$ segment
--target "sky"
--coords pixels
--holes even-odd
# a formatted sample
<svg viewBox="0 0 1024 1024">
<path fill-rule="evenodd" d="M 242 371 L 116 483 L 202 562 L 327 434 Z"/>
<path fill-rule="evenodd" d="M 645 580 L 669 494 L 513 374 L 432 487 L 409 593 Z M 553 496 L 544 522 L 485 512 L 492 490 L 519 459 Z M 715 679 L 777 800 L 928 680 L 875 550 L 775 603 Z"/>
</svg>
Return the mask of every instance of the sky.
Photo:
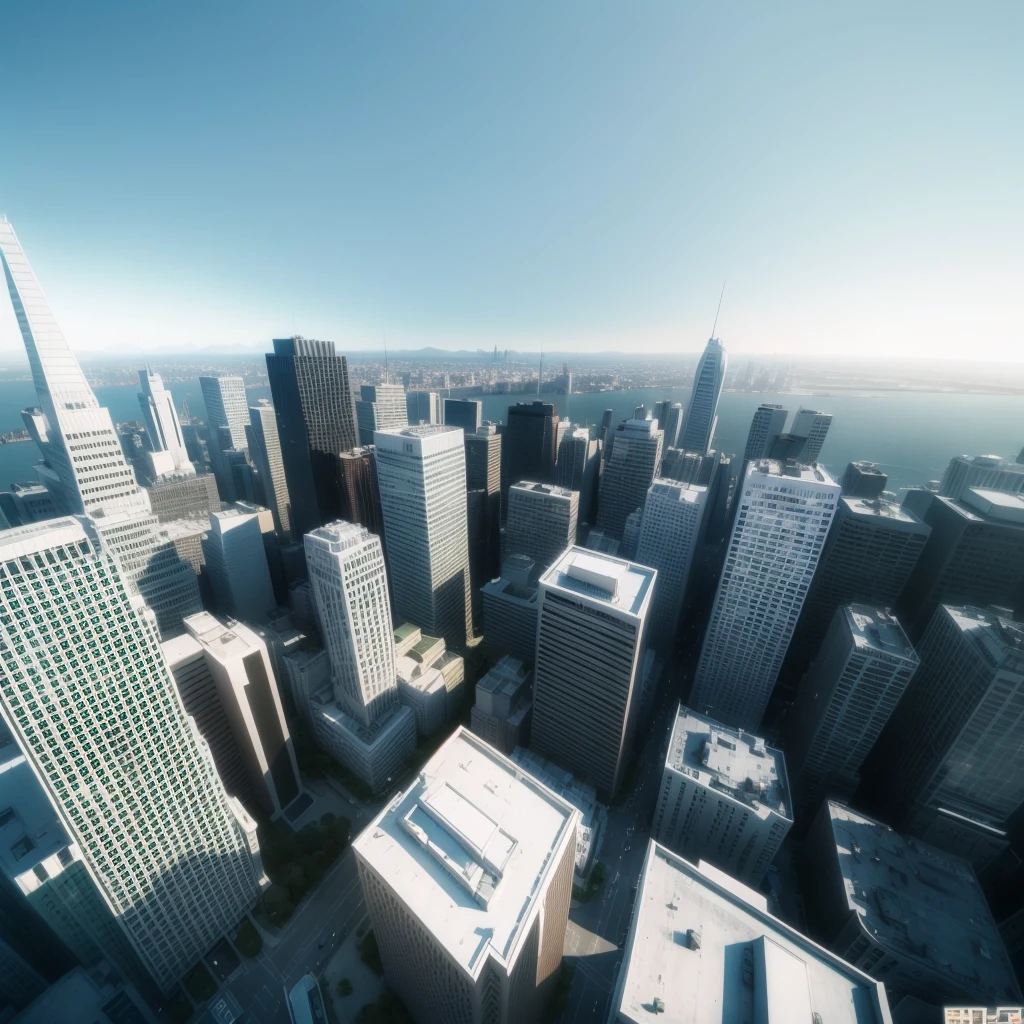
<svg viewBox="0 0 1024 1024">
<path fill-rule="evenodd" d="M 922 2 L 841 4 L 591 0 L 469 2 L 126 2 L 7 4 L 0 81 L 0 210 L 13 224 L 71 344 L 78 351 L 266 350 L 270 338 L 296 333 L 332 339 L 343 349 L 442 347 L 691 353 L 703 348 L 723 283 L 727 282 L 717 334 L 735 353 L 1024 360 L 1024 4 Z M 8 302 L 0 302 L 0 356 L 23 350 Z"/>
</svg>

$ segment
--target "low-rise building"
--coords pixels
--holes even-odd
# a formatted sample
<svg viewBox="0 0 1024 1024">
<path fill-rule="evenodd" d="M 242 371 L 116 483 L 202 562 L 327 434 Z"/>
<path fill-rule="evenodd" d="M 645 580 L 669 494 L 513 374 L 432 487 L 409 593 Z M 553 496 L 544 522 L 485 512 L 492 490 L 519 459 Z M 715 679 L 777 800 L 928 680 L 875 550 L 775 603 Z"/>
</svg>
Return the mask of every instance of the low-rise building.
<svg viewBox="0 0 1024 1024">
<path fill-rule="evenodd" d="M 447 651 L 444 639 L 425 635 L 419 627 L 406 622 L 395 630 L 395 665 L 399 700 L 413 711 L 416 717 L 417 731 L 420 736 L 432 735 L 457 713 L 461 700 L 465 671 L 463 657 Z"/>
<path fill-rule="evenodd" d="M 532 705 L 531 694 L 532 674 L 519 659 L 506 655 L 476 683 L 476 700 L 471 712 L 471 729 L 479 736 L 506 755 L 511 755 L 516 746 L 527 746 L 529 722 Z"/>
<path fill-rule="evenodd" d="M 913 838 L 902 837 L 886 825 L 835 802 L 825 801 L 801 848 L 799 862 L 807 921 L 813 935 L 838 954 L 884 983 L 890 991 L 913 995 L 932 1003 L 992 1003 L 1020 1002 L 1020 991 L 996 925 L 970 864 Z"/>
<path fill-rule="evenodd" d="M 157 1020 L 134 986 L 126 985 L 119 973 L 105 961 L 88 969 L 76 967 L 51 985 L 20 1013 L 12 1018 L 1 1018 L 13 1024 L 96 1024 L 100 1022 L 114 1024 L 156 1024 Z"/>
<path fill-rule="evenodd" d="M 652 837 L 692 861 L 705 860 L 749 885 L 759 885 L 793 822 L 788 781 L 782 752 L 766 745 L 764 740 L 743 730 L 731 728 L 680 705 L 672 728 L 652 829 Z"/>
<path fill-rule="evenodd" d="M 571 805 L 461 726 L 434 754 L 408 789 L 394 797 L 353 843 L 361 883 L 388 984 L 420 1024 L 442 1022 L 509 1024 L 540 1019 L 561 962 L 573 877 L 573 853 L 578 813 Z"/>
<path fill-rule="evenodd" d="M 649 1024 L 661 1020 L 675 1024 L 736 1024 L 747 1021 L 767 1024 L 892 1024 L 885 986 L 768 913 L 766 897 L 710 865 L 690 863 L 652 840 L 642 868 L 623 960 L 613 994 L 609 1024 Z"/>
</svg>

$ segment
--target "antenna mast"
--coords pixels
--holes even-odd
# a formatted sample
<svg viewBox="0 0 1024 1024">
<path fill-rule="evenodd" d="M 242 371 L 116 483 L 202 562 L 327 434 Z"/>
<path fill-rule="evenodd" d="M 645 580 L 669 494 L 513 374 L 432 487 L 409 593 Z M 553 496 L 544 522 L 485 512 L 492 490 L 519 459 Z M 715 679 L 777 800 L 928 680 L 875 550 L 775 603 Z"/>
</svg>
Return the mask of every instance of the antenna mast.
<svg viewBox="0 0 1024 1024">
<path fill-rule="evenodd" d="M 386 337 L 386 332 L 384 332 L 383 337 L 385 364 L 385 375 L 384 382 L 385 384 L 389 383 L 388 360 Z"/>
<path fill-rule="evenodd" d="M 726 282 L 724 279 L 717 310 L 711 335 L 711 338 L 714 339 L 717 326 L 717 321 L 719 317 Z"/>
</svg>

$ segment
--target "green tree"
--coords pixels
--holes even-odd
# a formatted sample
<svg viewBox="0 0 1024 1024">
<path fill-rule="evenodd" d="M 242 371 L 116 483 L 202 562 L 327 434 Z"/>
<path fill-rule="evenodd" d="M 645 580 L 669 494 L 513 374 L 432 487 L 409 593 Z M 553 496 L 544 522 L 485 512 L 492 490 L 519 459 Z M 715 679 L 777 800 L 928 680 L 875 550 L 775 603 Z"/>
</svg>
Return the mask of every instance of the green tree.
<svg viewBox="0 0 1024 1024">
<path fill-rule="evenodd" d="M 250 920 L 246 919 L 241 924 L 235 937 L 235 946 L 245 955 L 249 957 L 256 957 L 262 949 L 262 937 Z"/>
<path fill-rule="evenodd" d="M 353 986 L 350 980 L 346 977 L 342 977 L 338 982 L 337 989 L 338 995 L 343 998 L 352 994 L 353 990 Z"/>
</svg>

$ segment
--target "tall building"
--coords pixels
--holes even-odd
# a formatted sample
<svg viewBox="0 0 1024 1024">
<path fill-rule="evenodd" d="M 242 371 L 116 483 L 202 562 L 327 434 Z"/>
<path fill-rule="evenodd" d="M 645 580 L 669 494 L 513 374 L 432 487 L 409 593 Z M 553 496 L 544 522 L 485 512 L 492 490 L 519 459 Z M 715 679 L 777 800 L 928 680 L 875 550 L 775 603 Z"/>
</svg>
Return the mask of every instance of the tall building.
<svg viewBox="0 0 1024 1024">
<path fill-rule="evenodd" d="M 541 1019 L 561 962 L 571 896 L 578 810 L 470 732 L 461 727 L 446 740 L 405 791 L 390 802 L 353 842 L 360 881 L 388 984 L 420 1024 L 443 1021 L 464 1024 L 510 1024 Z"/>
<path fill-rule="evenodd" d="M 767 457 L 775 438 L 783 433 L 788 413 L 782 405 L 763 403 L 755 410 L 748 435 L 744 453 L 744 461 L 758 460 Z"/>
<path fill-rule="evenodd" d="M 652 838 L 695 863 L 706 860 L 747 885 L 759 886 L 793 823 L 793 810 L 783 754 L 749 732 L 733 729 L 680 705 L 671 730 L 652 827 Z"/>
<path fill-rule="evenodd" d="M 557 427 L 559 419 L 552 404 L 539 401 L 528 403 L 517 403 L 508 408 L 508 420 L 503 434 L 502 447 L 503 464 L 502 471 L 502 491 L 505 496 L 510 485 L 522 479 L 551 483 L 554 479 L 557 449 Z"/>
<path fill-rule="evenodd" d="M 227 790 L 241 799 L 253 798 L 265 815 L 276 817 L 301 794 L 301 780 L 273 666 L 265 642 L 242 622 L 223 622 L 204 611 L 185 620 L 187 634 L 164 643 L 163 651 L 187 713 L 193 718 L 210 747 L 216 765 Z M 232 789 L 227 778 L 240 775 L 241 792 Z"/>
<path fill-rule="evenodd" d="M 411 425 L 428 425 L 443 423 L 443 412 L 441 396 L 438 392 L 418 391 L 408 391 L 406 395 L 407 411 L 407 422 Z"/>
<path fill-rule="evenodd" d="M 940 605 L 917 646 L 921 666 L 882 733 L 864 770 L 865 798 L 887 821 L 981 864 L 1001 842 L 1001 832 L 1010 814 L 1024 802 L 1024 748 L 1019 741 L 1024 722 L 1024 624 L 978 608 Z"/>
<path fill-rule="evenodd" d="M 338 455 L 338 468 L 342 494 L 342 518 L 349 522 L 360 524 L 381 538 L 383 534 L 383 520 L 377 475 L 375 450 L 372 446 L 356 448 Z"/>
<path fill-rule="evenodd" d="M 462 648 L 472 634 L 463 432 L 445 425 L 376 432 L 375 438 L 378 476 L 395 610 L 399 620 L 413 622 L 430 634 L 443 637 L 450 648 Z"/>
<path fill-rule="evenodd" d="M 711 449 L 717 418 L 717 410 L 724 383 L 727 366 L 727 355 L 719 340 L 710 338 L 696 368 L 693 384 L 682 426 L 682 436 L 678 446 L 703 453 Z"/>
<path fill-rule="evenodd" d="M 271 405 L 265 401 L 249 409 L 250 424 L 245 428 L 249 455 L 258 473 L 262 502 L 274 514 L 275 528 L 279 533 L 286 534 L 291 530 L 290 501 L 275 411 Z"/>
<path fill-rule="evenodd" d="M 204 472 L 193 476 L 173 475 L 161 478 L 145 489 L 151 504 L 152 510 L 162 525 L 181 519 L 206 518 L 210 513 L 221 510 L 221 501 L 216 479 L 213 474 Z"/>
<path fill-rule="evenodd" d="M 448 426 L 462 428 L 467 435 L 478 431 L 482 425 L 482 403 L 478 400 L 444 398 L 443 403 L 443 423 Z"/>
<path fill-rule="evenodd" d="M 826 796 L 848 802 L 859 788 L 861 767 L 918 668 L 919 659 L 897 620 L 887 612 L 865 604 L 845 604 L 836 609 L 826 637 L 785 721 L 782 743 L 785 748 L 794 797 L 795 820 L 804 829 Z"/>
<path fill-rule="evenodd" d="M 708 487 L 685 484 L 658 478 L 651 484 L 644 504 L 636 553 L 636 562 L 657 569 L 658 579 L 649 614 L 648 644 L 660 651 L 670 652 L 674 645 L 682 609 L 707 508 Z"/>
<path fill-rule="evenodd" d="M 260 623 L 277 605 L 274 595 L 258 514 L 230 509 L 210 515 L 210 529 L 202 543 L 206 567 L 218 608 L 225 615 L 253 623 Z"/>
<path fill-rule="evenodd" d="M 243 377 L 235 375 L 224 375 L 220 376 L 200 376 L 199 381 L 207 413 L 207 423 L 212 432 L 225 427 L 230 435 L 230 448 L 239 451 L 246 450 L 247 441 L 245 428 L 250 424 L 248 404 Z"/>
<path fill-rule="evenodd" d="M 72 841 L 72 858 L 79 855 L 134 951 L 164 994 L 224 934 L 231 933 L 258 896 L 261 877 L 255 823 L 223 789 L 207 747 L 182 708 L 156 636 L 145 615 L 133 604 L 116 561 L 105 551 L 89 520 L 68 517 L 39 526 L 15 528 L 0 535 L 0 655 L 0 707 L 42 787 L 58 811 Z M 47 624 L 43 645 L 34 634 L 36 618 Z"/>
<path fill-rule="evenodd" d="M 591 523 L 596 510 L 597 494 L 600 472 L 600 443 L 589 427 L 575 427 L 566 432 L 558 447 L 555 482 L 560 486 L 579 492 L 579 518 L 581 522 Z"/>
<path fill-rule="evenodd" d="M 408 419 L 405 389 L 399 384 L 382 383 L 374 385 L 361 385 L 359 398 L 355 403 L 360 446 L 373 444 L 373 435 L 376 430 L 386 430 L 397 429 L 408 425 Z"/>
<path fill-rule="evenodd" d="M 643 506 L 648 489 L 659 472 L 663 449 L 663 434 L 656 420 L 624 420 L 608 438 L 606 459 L 601 482 L 596 527 L 620 540 L 627 518 L 634 510 Z"/>
<path fill-rule="evenodd" d="M 677 446 L 681 431 L 683 419 L 683 406 L 679 403 L 673 403 L 668 406 L 667 417 L 664 421 L 659 420 L 662 425 L 665 436 L 664 445 L 666 449 Z"/>
<path fill-rule="evenodd" d="M 619 788 L 632 748 L 638 717 L 647 618 L 657 572 L 652 569 L 574 546 L 541 576 L 531 745 L 533 749 L 595 786 L 604 799 L 611 799 Z"/>
<path fill-rule="evenodd" d="M 853 498 L 843 495 L 838 502 L 834 522 L 828 535 L 781 672 L 780 684 L 793 688 L 817 654 L 837 609 L 844 604 L 865 603 L 882 609 L 893 606 L 914 570 L 932 530 L 906 509 L 888 501 Z"/>
<path fill-rule="evenodd" d="M 530 558 L 521 555 L 511 557 L 503 562 L 500 577 L 491 580 L 482 587 L 482 612 L 484 637 L 491 646 L 518 659 L 526 664 L 532 665 L 535 659 L 539 604 L 539 587 L 537 578 L 540 570 Z"/>
<path fill-rule="evenodd" d="M 579 496 L 578 492 L 554 485 L 521 481 L 508 488 L 508 509 L 503 553 L 505 558 L 515 555 L 526 555 L 541 567 L 548 567 L 566 548 L 576 544 Z"/>
<path fill-rule="evenodd" d="M 748 463 L 740 488 L 739 503 L 697 670 L 690 704 L 725 723 L 752 730 L 758 726 L 774 686 L 835 513 L 840 488 L 823 470 L 764 460 Z"/>
<path fill-rule="evenodd" d="M 892 1024 L 884 985 L 768 913 L 766 897 L 708 864 L 692 864 L 651 840 L 642 867 L 622 963 L 612 995 L 611 1024 L 650 1024 L 660 1017 L 673 1024 L 733 1024 L 738 1021 L 756 1021 L 771 1024 L 806 1021 L 819 1024 Z"/>
<path fill-rule="evenodd" d="M 479 507 L 475 532 L 471 522 L 469 533 L 471 578 L 474 604 L 474 620 L 480 616 L 479 600 L 480 588 L 500 572 L 501 520 L 501 452 L 502 438 L 494 424 L 483 424 L 475 433 L 465 433 L 464 438 L 466 465 L 467 511 L 471 509 L 472 496 L 476 491 Z"/>
<path fill-rule="evenodd" d="M 165 389 L 160 375 L 147 369 L 138 371 L 142 391 L 137 395 L 149 443 L 147 458 L 150 479 L 154 480 L 167 474 L 177 473 L 189 476 L 195 475 L 195 469 L 189 458 L 171 393 Z"/>
<path fill-rule="evenodd" d="M 969 864 L 915 840 L 898 835 L 891 827 L 840 804 L 826 800 L 799 852 L 803 891 L 810 934 L 841 957 L 877 978 L 893 991 L 918 998 L 933 1006 L 961 1002 L 987 1005 L 1021 1003 L 1020 990 L 983 892 Z"/>
<path fill-rule="evenodd" d="M 815 465 L 818 461 L 819 455 L 833 418 L 832 414 L 818 411 L 801 408 L 797 413 L 790 431 L 792 435 L 805 439 L 798 457 L 803 462 L 809 465 Z"/>
<path fill-rule="evenodd" d="M 938 492 L 942 496 L 955 500 L 962 498 L 970 488 L 978 488 L 1016 494 L 1024 493 L 1024 466 L 1019 459 L 1013 464 L 995 455 L 965 456 L 961 455 L 952 458 L 940 482 Z"/>
<path fill-rule="evenodd" d="M 914 643 L 920 638 L 939 604 L 972 604 L 984 607 L 993 604 L 1012 608 L 1019 599 L 1024 572 L 1024 495 L 970 488 L 958 499 L 933 496 L 922 519 L 932 530 L 928 540 L 894 607 L 894 611 Z"/>
<path fill-rule="evenodd" d="M 840 481 L 843 495 L 850 498 L 875 499 L 880 497 L 885 489 L 887 481 L 887 475 L 874 463 L 863 461 L 857 461 L 849 463 Z"/>
<path fill-rule="evenodd" d="M 346 357 L 336 354 L 333 342 L 313 340 L 297 337 L 273 340 L 274 352 L 267 354 L 266 359 L 291 507 L 292 533 L 299 538 L 339 512 L 331 505 L 338 500 L 334 461 L 338 454 L 356 447 L 358 441 L 353 399 Z"/>
</svg>

